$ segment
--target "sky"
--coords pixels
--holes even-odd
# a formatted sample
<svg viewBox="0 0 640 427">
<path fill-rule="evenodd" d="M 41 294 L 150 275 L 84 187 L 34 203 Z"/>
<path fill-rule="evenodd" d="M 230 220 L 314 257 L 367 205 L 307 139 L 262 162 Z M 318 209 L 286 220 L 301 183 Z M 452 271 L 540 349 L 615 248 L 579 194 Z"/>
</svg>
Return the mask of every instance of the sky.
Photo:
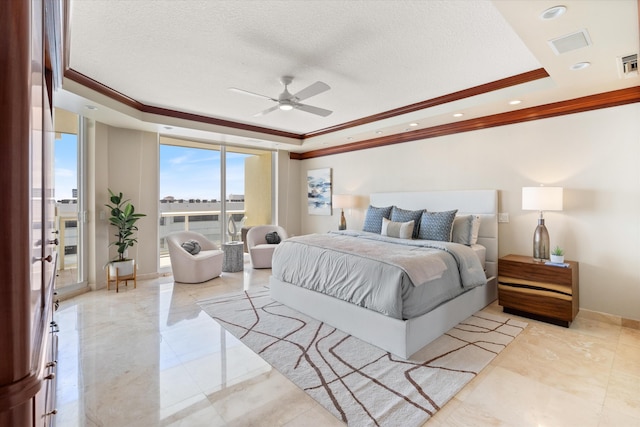
<svg viewBox="0 0 640 427">
<path fill-rule="evenodd" d="M 221 200 L 220 193 L 220 152 L 218 151 L 166 145 L 160 145 L 160 199 L 170 195 L 178 199 L 212 199 Z M 244 194 L 244 159 L 248 156 L 243 154 L 227 152 L 226 172 L 227 178 L 227 194 Z"/>
<path fill-rule="evenodd" d="M 55 200 L 72 199 L 72 189 L 77 189 L 77 136 L 72 134 L 62 134 L 62 138 L 55 140 L 54 156 L 55 172 L 54 170 L 55 180 Z"/>
<path fill-rule="evenodd" d="M 179 199 L 214 199 L 221 200 L 220 193 L 220 151 L 199 149 L 165 145 L 160 145 L 160 191 L 159 200 L 169 195 Z M 72 189 L 77 188 L 77 135 L 62 134 L 62 138 L 55 140 L 54 160 L 55 164 L 55 200 L 72 199 Z M 244 194 L 244 159 L 248 156 L 243 154 L 227 152 L 227 194 Z"/>
</svg>

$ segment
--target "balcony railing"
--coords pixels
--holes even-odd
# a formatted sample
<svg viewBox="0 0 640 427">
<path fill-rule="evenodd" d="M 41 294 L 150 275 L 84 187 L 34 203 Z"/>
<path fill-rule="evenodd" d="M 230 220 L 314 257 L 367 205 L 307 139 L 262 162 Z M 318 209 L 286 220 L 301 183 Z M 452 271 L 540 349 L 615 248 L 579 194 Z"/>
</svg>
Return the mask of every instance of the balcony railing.
<svg viewBox="0 0 640 427">
<path fill-rule="evenodd" d="M 168 211 L 160 212 L 159 243 L 160 251 L 160 255 L 164 256 L 168 255 L 168 248 L 166 244 L 165 237 L 170 233 L 178 231 L 192 231 L 200 233 L 218 245 L 223 242 L 222 233 L 226 234 L 230 240 L 239 240 L 242 226 L 244 222 L 245 213 L 245 209 L 231 209 L 226 211 L 226 218 L 224 222 L 224 231 L 220 222 L 221 210 L 179 211 Z"/>
</svg>

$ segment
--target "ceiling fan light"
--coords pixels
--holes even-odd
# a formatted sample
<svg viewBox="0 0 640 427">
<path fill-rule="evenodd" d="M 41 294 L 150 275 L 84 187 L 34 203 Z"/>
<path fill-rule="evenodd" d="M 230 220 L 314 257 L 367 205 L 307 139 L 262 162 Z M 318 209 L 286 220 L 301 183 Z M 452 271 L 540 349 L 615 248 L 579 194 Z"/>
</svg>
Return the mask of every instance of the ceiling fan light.
<svg viewBox="0 0 640 427">
<path fill-rule="evenodd" d="M 282 103 L 280 104 L 279 105 L 279 109 L 283 111 L 289 111 L 293 109 L 294 108 L 292 104 L 286 103 Z"/>
</svg>

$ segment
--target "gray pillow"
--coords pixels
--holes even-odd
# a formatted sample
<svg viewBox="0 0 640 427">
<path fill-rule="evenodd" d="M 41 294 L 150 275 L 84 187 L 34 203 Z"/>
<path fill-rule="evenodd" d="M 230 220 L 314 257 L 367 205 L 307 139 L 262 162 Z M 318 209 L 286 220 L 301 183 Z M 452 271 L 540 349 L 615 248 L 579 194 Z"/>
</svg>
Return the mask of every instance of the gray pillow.
<svg viewBox="0 0 640 427">
<path fill-rule="evenodd" d="M 438 212 L 432 212 L 424 211 L 421 218 L 418 238 L 426 240 L 443 241 L 450 242 L 452 237 L 452 228 L 457 210 Z"/>
<path fill-rule="evenodd" d="M 195 240 L 190 240 L 186 241 L 181 245 L 183 249 L 184 249 L 189 253 L 193 255 L 197 254 L 201 251 L 201 247 L 199 243 Z"/>
<path fill-rule="evenodd" d="M 477 215 L 466 215 L 455 217 L 452 230 L 452 242 L 454 242 L 466 245 L 472 245 L 477 243 L 480 221 L 480 217 Z"/>
<path fill-rule="evenodd" d="M 405 223 L 404 222 L 414 221 L 413 233 L 411 237 L 415 239 L 418 238 L 418 233 L 419 229 L 420 219 L 424 210 L 416 210 L 414 211 L 402 209 L 395 206 L 394 205 L 391 212 L 390 221 Z"/>
<path fill-rule="evenodd" d="M 389 219 L 392 208 L 392 206 L 384 207 L 375 207 L 370 205 L 366 213 L 363 227 L 363 231 L 376 233 L 379 234 L 381 233 L 382 225 L 382 219 L 385 218 Z"/>
</svg>

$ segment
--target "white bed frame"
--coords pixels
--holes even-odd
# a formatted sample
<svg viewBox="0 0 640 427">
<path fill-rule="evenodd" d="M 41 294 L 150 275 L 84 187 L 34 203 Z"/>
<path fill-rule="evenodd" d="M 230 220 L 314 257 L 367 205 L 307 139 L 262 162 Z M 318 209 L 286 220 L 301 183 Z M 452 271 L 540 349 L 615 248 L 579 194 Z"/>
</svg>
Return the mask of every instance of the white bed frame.
<svg viewBox="0 0 640 427">
<path fill-rule="evenodd" d="M 498 225 L 498 190 L 464 190 L 459 191 L 402 192 L 396 193 L 375 193 L 370 196 L 370 203 L 375 206 L 389 206 L 394 205 L 407 210 L 426 209 L 430 211 L 440 211 L 458 209 L 458 215 L 476 214 L 481 217 L 478 243 L 486 247 L 486 262 L 487 284 L 474 288 L 419 317 L 407 320 L 395 319 L 318 292 L 308 290 L 272 277 L 270 279 L 271 294 L 272 298 L 292 308 L 403 358 L 407 358 L 463 320 L 494 301 L 497 297 Z"/>
</svg>

